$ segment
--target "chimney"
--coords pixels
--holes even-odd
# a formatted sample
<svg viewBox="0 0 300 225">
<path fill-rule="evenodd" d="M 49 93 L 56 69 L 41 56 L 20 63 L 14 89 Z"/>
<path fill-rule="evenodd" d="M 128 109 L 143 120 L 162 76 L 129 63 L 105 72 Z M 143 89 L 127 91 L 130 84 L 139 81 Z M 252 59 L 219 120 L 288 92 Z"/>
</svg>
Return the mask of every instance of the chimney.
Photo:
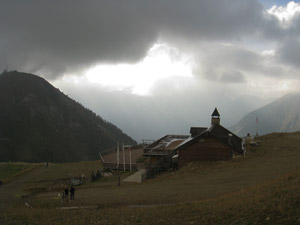
<svg viewBox="0 0 300 225">
<path fill-rule="evenodd" d="M 220 115 L 216 107 L 215 109 L 211 116 L 212 117 L 211 120 L 211 125 L 219 125 L 220 123 Z"/>
</svg>

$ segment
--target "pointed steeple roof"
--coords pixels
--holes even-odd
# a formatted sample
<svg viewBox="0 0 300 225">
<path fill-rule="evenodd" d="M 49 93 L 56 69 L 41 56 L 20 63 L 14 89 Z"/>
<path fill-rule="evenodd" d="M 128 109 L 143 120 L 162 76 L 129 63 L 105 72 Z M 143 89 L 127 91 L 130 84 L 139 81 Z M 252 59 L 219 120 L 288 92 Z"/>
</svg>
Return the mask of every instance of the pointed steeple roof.
<svg viewBox="0 0 300 225">
<path fill-rule="evenodd" d="M 220 117 L 220 115 L 216 107 L 215 109 L 211 116 L 214 117 Z"/>
</svg>

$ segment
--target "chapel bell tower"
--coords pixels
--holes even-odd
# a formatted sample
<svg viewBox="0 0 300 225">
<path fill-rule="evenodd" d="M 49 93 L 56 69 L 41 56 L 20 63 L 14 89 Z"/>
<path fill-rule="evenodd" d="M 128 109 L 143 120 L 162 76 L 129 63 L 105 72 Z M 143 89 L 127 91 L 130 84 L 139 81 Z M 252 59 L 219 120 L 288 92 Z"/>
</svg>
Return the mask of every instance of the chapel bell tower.
<svg viewBox="0 0 300 225">
<path fill-rule="evenodd" d="M 211 120 L 211 125 L 219 125 L 220 123 L 220 115 L 216 107 L 211 116 L 212 117 Z"/>
</svg>

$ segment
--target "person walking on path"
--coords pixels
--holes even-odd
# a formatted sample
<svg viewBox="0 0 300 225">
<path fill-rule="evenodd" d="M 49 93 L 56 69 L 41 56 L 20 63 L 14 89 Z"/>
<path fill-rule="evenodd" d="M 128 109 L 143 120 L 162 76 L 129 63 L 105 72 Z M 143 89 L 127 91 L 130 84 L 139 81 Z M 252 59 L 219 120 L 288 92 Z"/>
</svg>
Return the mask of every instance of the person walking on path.
<svg viewBox="0 0 300 225">
<path fill-rule="evenodd" d="M 67 187 L 65 187 L 64 191 L 64 195 L 66 202 L 68 199 L 68 193 L 69 191 Z"/>
<path fill-rule="evenodd" d="M 61 194 L 61 203 L 64 203 L 65 199 L 65 194 L 64 190 Z"/>
<path fill-rule="evenodd" d="M 75 188 L 72 186 L 71 185 L 70 192 L 70 199 L 71 201 L 74 200 Z"/>
</svg>

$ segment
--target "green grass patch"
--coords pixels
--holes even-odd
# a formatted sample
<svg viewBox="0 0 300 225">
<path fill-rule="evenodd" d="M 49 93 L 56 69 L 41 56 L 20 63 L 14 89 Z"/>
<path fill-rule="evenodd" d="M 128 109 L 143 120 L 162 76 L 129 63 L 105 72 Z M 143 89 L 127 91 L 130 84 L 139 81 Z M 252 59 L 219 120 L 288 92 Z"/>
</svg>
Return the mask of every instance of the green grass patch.
<svg viewBox="0 0 300 225">
<path fill-rule="evenodd" d="M 15 177 L 31 170 L 35 168 L 40 165 L 35 164 L 25 163 L 0 163 L 0 180 L 4 182 L 4 183 L 9 181 Z"/>
<path fill-rule="evenodd" d="M 298 170 L 287 175 L 258 186 L 249 188 L 235 193 L 232 193 L 219 197 L 185 203 L 172 204 L 163 206 L 155 205 L 148 207 L 142 205 L 139 207 L 120 206 L 116 205 L 109 207 L 99 205 L 99 208 L 87 209 L 59 209 L 53 201 L 43 202 L 45 201 L 35 202 L 32 208 L 15 208 L 7 211 L 0 217 L 0 221 L 4 224 L 62 224 L 66 225 L 73 224 L 172 224 L 218 224 L 222 225 L 237 224 L 241 225 L 254 224 L 300 224 L 300 192 L 298 191 L 300 187 L 300 171 Z M 73 206 L 70 202 L 62 206 Z"/>
</svg>

